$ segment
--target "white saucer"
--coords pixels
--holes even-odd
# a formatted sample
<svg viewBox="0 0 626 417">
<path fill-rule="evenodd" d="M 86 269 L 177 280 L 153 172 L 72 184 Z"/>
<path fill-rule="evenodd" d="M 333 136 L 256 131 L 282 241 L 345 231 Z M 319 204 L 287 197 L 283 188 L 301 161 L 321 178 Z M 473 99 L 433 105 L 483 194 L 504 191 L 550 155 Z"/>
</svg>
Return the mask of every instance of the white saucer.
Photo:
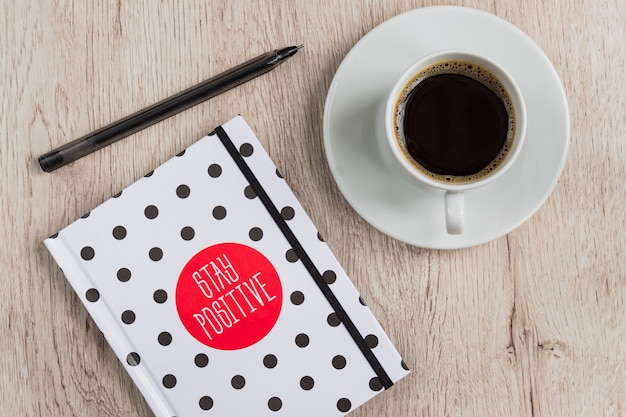
<svg viewBox="0 0 626 417">
<path fill-rule="evenodd" d="M 473 9 L 453 6 L 434 6 L 415 10 L 397 16 L 376 27 L 359 41 L 345 58 L 336 73 L 329 90 L 324 113 L 324 145 L 330 168 L 338 187 L 354 210 L 375 228 L 396 239 L 420 247 L 442 249 L 463 248 L 487 242 L 507 234 L 525 221 L 537 211 L 553 190 L 564 166 L 569 143 L 569 117 L 566 97 L 558 75 L 547 57 L 529 37 L 513 25 L 491 14 Z M 508 70 L 518 84 L 526 101 L 528 122 L 526 142 L 515 164 L 499 179 L 482 188 L 466 193 L 466 221 L 464 234 L 447 235 L 444 220 L 443 195 L 423 190 L 401 178 L 381 153 L 381 141 L 386 140 L 380 128 L 383 103 L 395 80 L 410 64 L 428 53 L 449 48 L 473 50 L 492 58 Z"/>
</svg>

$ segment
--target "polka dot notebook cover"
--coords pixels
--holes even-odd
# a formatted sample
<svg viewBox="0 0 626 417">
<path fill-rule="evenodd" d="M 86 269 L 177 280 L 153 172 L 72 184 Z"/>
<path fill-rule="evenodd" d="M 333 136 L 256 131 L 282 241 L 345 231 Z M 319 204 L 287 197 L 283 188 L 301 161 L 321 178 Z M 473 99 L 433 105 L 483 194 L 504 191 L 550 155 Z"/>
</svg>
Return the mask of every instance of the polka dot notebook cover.
<svg viewBox="0 0 626 417">
<path fill-rule="evenodd" d="M 44 242 L 157 416 L 342 416 L 389 387 L 408 373 L 406 366 L 246 122 L 238 116 Z"/>
</svg>

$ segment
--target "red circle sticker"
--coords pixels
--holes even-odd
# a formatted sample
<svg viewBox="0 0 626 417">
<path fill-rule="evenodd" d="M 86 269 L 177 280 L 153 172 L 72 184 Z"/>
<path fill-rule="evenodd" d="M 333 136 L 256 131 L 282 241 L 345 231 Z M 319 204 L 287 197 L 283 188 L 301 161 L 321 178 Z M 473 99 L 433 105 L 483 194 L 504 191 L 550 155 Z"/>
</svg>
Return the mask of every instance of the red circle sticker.
<svg viewBox="0 0 626 417">
<path fill-rule="evenodd" d="M 222 350 L 233 350 L 242 349 L 257 343 L 269 333 L 278 319 L 282 305 L 282 288 L 278 274 L 269 260 L 263 254 L 252 248 L 238 243 L 222 243 L 205 248 L 192 257 L 183 269 L 179 277 L 176 289 L 176 306 L 183 325 L 192 336 L 205 345 Z"/>
</svg>

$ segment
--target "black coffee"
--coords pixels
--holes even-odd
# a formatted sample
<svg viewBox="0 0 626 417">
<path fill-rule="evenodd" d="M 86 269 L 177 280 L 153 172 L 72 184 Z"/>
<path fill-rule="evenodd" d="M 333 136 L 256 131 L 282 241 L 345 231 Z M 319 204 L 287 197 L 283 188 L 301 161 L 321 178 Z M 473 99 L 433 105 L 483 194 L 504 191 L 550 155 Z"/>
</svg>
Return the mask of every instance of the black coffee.
<svg viewBox="0 0 626 417">
<path fill-rule="evenodd" d="M 459 61 L 447 61 L 431 66 L 416 76 L 407 86 L 397 105 L 397 130 L 402 147 L 420 171 L 437 180 L 447 182 L 464 182 L 473 181 L 489 174 L 505 159 L 510 149 L 514 131 L 513 111 L 510 97 L 497 78 L 485 69 L 469 62 Z"/>
</svg>

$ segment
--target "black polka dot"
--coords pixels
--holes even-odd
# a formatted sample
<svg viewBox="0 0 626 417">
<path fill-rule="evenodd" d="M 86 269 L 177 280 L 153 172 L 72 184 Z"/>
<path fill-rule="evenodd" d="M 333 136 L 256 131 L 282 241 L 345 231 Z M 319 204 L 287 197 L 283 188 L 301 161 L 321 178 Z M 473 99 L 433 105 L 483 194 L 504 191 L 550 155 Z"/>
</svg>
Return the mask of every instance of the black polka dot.
<svg viewBox="0 0 626 417">
<path fill-rule="evenodd" d="M 242 389 L 245 385 L 246 382 L 244 377 L 240 375 L 235 375 L 231 380 L 231 386 L 236 389 Z"/>
<path fill-rule="evenodd" d="M 93 248 L 89 246 L 85 246 L 87 247 L 83 247 L 80 253 L 82 259 L 87 260 L 91 260 L 94 258 L 95 254 L 95 252 Z"/>
<path fill-rule="evenodd" d="M 301 348 L 308 346 L 310 341 L 308 335 L 301 333 L 302 334 L 298 334 L 295 339 L 295 342 L 298 347 L 303 347 Z"/>
<path fill-rule="evenodd" d="M 160 261 L 163 257 L 163 250 L 157 247 L 153 247 L 155 248 L 150 249 L 149 254 L 149 258 L 154 261 Z"/>
<path fill-rule="evenodd" d="M 158 336 L 158 340 L 159 344 L 163 346 L 167 346 L 171 344 L 172 340 L 172 337 L 170 333 L 168 332 L 161 332 Z"/>
<path fill-rule="evenodd" d="M 180 234 L 182 238 L 182 239 L 187 241 L 192 240 L 195 236 L 195 231 L 192 227 L 188 226 L 186 226 L 181 230 Z"/>
<path fill-rule="evenodd" d="M 214 403 L 213 399 L 209 396 L 204 396 L 200 398 L 199 403 L 199 407 L 203 410 L 209 410 L 213 407 Z"/>
<path fill-rule="evenodd" d="M 195 355 L 194 361 L 195 365 L 200 368 L 203 368 L 207 366 L 209 362 L 209 359 L 207 355 L 203 353 L 202 353 Z"/>
<path fill-rule="evenodd" d="M 241 145 L 239 149 L 240 154 L 245 157 L 248 157 L 252 155 L 254 151 L 254 149 L 252 145 L 248 143 L 245 143 Z"/>
<path fill-rule="evenodd" d="M 290 249 L 286 252 L 285 257 L 290 263 L 294 263 L 298 261 L 299 259 L 299 258 L 294 249 Z"/>
<path fill-rule="evenodd" d="M 131 277 L 131 272 L 129 269 L 125 268 L 120 268 L 117 272 L 117 279 L 122 282 L 127 282 Z"/>
<path fill-rule="evenodd" d="M 303 293 L 300 291 L 295 291 L 291 294 L 290 298 L 291 302 L 295 305 L 301 305 L 304 301 L 305 298 Z"/>
<path fill-rule="evenodd" d="M 378 339 L 375 335 L 371 334 L 369 336 L 368 334 L 365 338 L 366 345 L 370 348 L 375 348 L 378 344 L 379 343 Z"/>
<path fill-rule="evenodd" d="M 270 369 L 276 367 L 277 363 L 277 358 L 276 356 L 272 354 L 267 354 L 263 359 L 263 363 L 265 367 Z"/>
<path fill-rule="evenodd" d="M 277 411 L 281 409 L 282 407 L 282 401 L 280 398 L 276 397 L 273 397 L 269 399 L 268 404 L 269 409 L 273 411 Z"/>
<path fill-rule="evenodd" d="M 324 281 L 328 284 L 333 284 L 336 280 L 336 274 L 335 272 L 331 270 L 328 270 L 323 273 L 323 275 Z"/>
<path fill-rule="evenodd" d="M 329 314 L 327 318 L 327 323 L 332 327 L 336 327 L 340 325 L 341 323 L 341 321 L 339 317 L 336 313 L 332 312 L 334 313 Z"/>
<path fill-rule="evenodd" d="M 126 358 L 127 363 L 131 366 L 135 366 L 139 365 L 141 360 L 139 354 L 135 352 L 132 352 L 128 354 Z"/>
<path fill-rule="evenodd" d="M 126 228 L 118 225 L 114 228 L 112 233 L 114 238 L 118 240 L 121 240 L 125 238 L 127 234 Z"/>
<path fill-rule="evenodd" d="M 157 207 L 153 205 L 148 205 L 144 210 L 144 214 L 146 218 L 150 219 L 154 219 L 158 216 L 159 212 Z"/>
<path fill-rule="evenodd" d="M 218 164 L 211 164 L 208 169 L 208 173 L 210 177 L 215 178 L 219 177 L 222 173 L 222 169 L 220 165 Z"/>
<path fill-rule="evenodd" d="M 311 390 L 314 386 L 314 381 L 312 377 L 308 376 L 303 376 L 300 381 L 300 385 L 303 390 Z"/>
<path fill-rule="evenodd" d="M 184 199 L 190 196 L 190 187 L 184 184 L 180 184 L 176 189 L 176 194 L 179 198 Z"/>
<path fill-rule="evenodd" d="M 372 391 L 380 391 L 383 387 L 383 386 L 379 378 L 377 377 L 373 377 L 369 382 L 369 386 Z"/>
<path fill-rule="evenodd" d="M 351 403 L 349 399 L 345 398 L 342 398 L 338 400 L 337 405 L 338 410 L 345 413 L 346 412 L 348 412 L 351 408 Z"/>
<path fill-rule="evenodd" d="M 257 195 L 252 186 L 249 185 L 245 187 L 244 191 L 244 195 L 249 199 L 253 199 L 257 197 Z"/>
<path fill-rule="evenodd" d="M 90 302 L 95 302 L 99 300 L 100 296 L 100 295 L 97 289 L 93 288 L 92 288 L 88 290 L 87 289 L 86 295 L 85 293 L 86 299 Z"/>
<path fill-rule="evenodd" d="M 217 206 L 213 209 L 212 213 L 213 217 L 218 220 L 221 220 L 225 218 L 227 214 L 227 210 L 222 206 Z"/>
<path fill-rule="evenodd" d="M 347 362 L 346 361 L 345 357 L 341 355 L 335 355 L 332 360 L 332 364 L 335 369 L 341 369 L 345 368 Z"/>
<path fill-rule="evenodd" d="M 177 380 L 175 376 L 171 374 L 168 374 L 164 376 L 162 380 L 162 383 L 165 388 L 172 388 L 176 385 L 177 381 Z"/>
<path fill-rule="evenodd" d="M 166 291 L 162 289 L 159 289 L 154 292 L 153 297 L 154 301 L 157 303 L 161 304 L 166 302 L 168 298 L 168 295 Z"/>
<path fill-rule="evenodd" d="M 121 316 L 122 322 L 126 324 L 131 324 L 135 321 L 136 317 L 135 313 L 134 312 L 130 310 L 127 310 L 123 312 Z"/>
<path fill-rule="evenodd" d="M 281 216 L 282 216 L 284 220 L 289 220 L 293 219 L 295 215 L 295 211 L 292 207 L 288 206 L 285 206 L 281 211 Z"/>
<path fill-rule="evenodd" d="M 254 241 L 258 241 L 262 239 L 263 236 L 263 232 L 261 228 L 257 227 L 254 227 L 250 229 L 249 234 L 250 239 Z"/>
</svg>

